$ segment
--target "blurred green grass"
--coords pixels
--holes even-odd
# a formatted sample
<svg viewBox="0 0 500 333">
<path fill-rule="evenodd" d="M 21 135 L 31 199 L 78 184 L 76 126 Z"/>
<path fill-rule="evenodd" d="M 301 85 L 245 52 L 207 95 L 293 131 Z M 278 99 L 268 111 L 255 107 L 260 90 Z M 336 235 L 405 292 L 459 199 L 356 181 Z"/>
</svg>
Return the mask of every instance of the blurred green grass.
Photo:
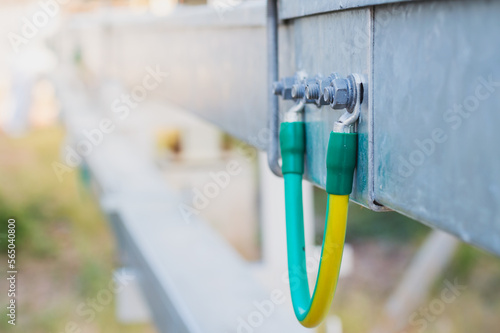
<svg viewBox="0 0 500 333">
<path fill-rule="evenodd" d="M 95 200 L 82 183 L 77 170 L 64 175 L 63 181 L 59 182 L 52 168 L 52 163 L 59 160 L 60 147 L 64 139 L 64 132 L 62 128 L 55 126 L 50 128 L 38 129 L 21 138 L 9 138 L 0 133 L 0 222 L 3 226 L 0 231 L 0 260 L 7 260 L 6 222 L 10 218 L 16 218 L 16 240 L 18 279 L 18 322 L 14 328 L 4 320 L 0 321 L 0 332 L 14 332 L 46 333 L 65 332 L 65 325 L 71 321 L 76 322 L 83 332 L 130 333 L 155 331 L 148 325 L 122 325 L 115 321 L 114 304 L 107 305 L 90 324 L 76 313 L 77 306 L 86 299 L 95 297 L 98 291 L 106 287 L 117 264 L 114 251 L 115 243 L 107 224 Z M 0 285 L 1 290 L 5 290 L 6 284 L 2 281 Z M 6 312 L 2 306 L 1 315 L 4 319 Z"/>
</svg>

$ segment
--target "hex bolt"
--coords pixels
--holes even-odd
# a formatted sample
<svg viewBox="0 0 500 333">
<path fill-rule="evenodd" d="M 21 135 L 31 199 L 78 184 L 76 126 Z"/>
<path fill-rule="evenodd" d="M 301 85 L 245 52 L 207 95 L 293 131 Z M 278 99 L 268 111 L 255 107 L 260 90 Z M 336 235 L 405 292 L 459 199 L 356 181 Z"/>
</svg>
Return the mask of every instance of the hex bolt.
<svg viewBox="0 0 500 333">
<path fill-rule="evenodd" d="M 281 83 L 283 87 L 282 92 L 281 94 L 284 100 L 290 100 L 292 99 L 292 95 L 291 93 L 293 84 L 297 83 L 296 82 L 296 78 L 294 77 L 286 77 L 281 80 Z"/>
<path fill-rule="evenodd" d="M 284 100 L 302 100 L 306 103 L 316 104 L 319 107 L 330 104 L 333 109 L 343 109 L 352 110 L 356 99 L 356 88 L 351 74 L 348 78 L 341 78 L 337 73 L 333 73 L 325 79 L 320 73 L 313 78 L 307 79 L 305 72 L 298 72 L 292 77 L 285 77 L 280 80 L 273 83 L 272 92 L 275 95 L 281 95 Z"/>
<path fill-rule="evenodd" d="M 319 84 L 316 83 L 306 86 L 305 91 L 305 95 L 307 99 L 312 99 L 317 100 L 320 96 L 320 88 Z"/>
<path fill-rule="evenodd" d="M 275 95 L 282 95 L 284 87 L 283 83 L 279 81 L 277 81 L 273 83 L 272 93 Z"/>
<path fill-rule="evenodd" d="M 353 85 L 349 79 L 341 78 L 337 78 L 332 80 L 330 86 L 326 87 L 323 92 L 323 98 L 325 102 L 329 102 L 331 107 L 334 109 L 338 109 L 351 108 L 354 98 L 355 94 L 354 90 Z"/>
<path fill-rule="evenodd" d="M 323 93 L 323 100 L 329 104 L 331 104 L 333 101 L 334 92 L 334 88 L 330 86 L 326 87 L 325 86 Z"/>
<path fill-rule="evenodd" d="M 305 85 L 301 83 L 299 84 L 295 84 L 292 86 L 291 95 L 293 99 L 300 99 L 304 98 L 305 94 Z"/>
<path fill-rule="evenodd" d="M 317 107 L 322 107 L 320 106 L 331 104 L 323 99 L 323 94 L 324 88 L 330 85 L 332 80 L 336 78 L 337 76 L 335 73 L 324 79 L 320 74 L 316 75 L 315 79 L 306 86 L 306 97 L 310 103 L 315 103 Z"/>
</svg>

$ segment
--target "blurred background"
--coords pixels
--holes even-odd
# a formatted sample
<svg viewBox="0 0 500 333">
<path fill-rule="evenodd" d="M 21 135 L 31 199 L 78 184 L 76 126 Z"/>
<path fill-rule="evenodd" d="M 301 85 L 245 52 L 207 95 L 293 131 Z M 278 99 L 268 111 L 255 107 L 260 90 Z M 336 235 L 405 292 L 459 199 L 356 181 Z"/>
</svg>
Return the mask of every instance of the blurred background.
<svg viewBox="0 0 500 333">
<path fill-rule="evenodd" d="M 45 2 L 26 0 L 4 1 L 0 4 L 0 90 L 0 206 L 2 262 L 6 262 L 7 218 L 17 220 L 18 310 L 16 327 L 7 323 L 3 305 L 0 327 L 1 332 L 131 332 L 164 332 L 162 324 L 136 279 L 126 285 L 123 292 L 113 292 L 108 301 L 100 292 L 128 268 L 131 261 L 119 247 L 120 231 L 113 219 L 117 199 L 106 193 L 108 187 L 125 188 L 129 182 L 142 194 L 144 183 L 167 187 L 181 202 L 176 209 L 186 224 L 200 220 L 240 257 L 251 267 L 252 273 L 265 291 L 278 288 L 286 294 L 289 286 L 280 279 L 286 270 L 283 213 L 275 206 L 266 205 L 266 197 L 282 193 L 282 183 L 267 171 L 265 154 L 246 144 L 177 106 L 156 98 L 159 92 L 148 86 L 169 85 L 168 73 L 175 70 L 175 64 L 159 70 L 155 65 L 128 68 L 119 63 L 107 62 L 101 49 L 80 48 L 81 45 L 99 45 L 108 43 L 103 34 L 90 28 L 84 32 L 64 33 L 69 27 L 82 26 L 109 16 L 120 15 L 128 22 L 146 17 L 161 19 L 180 7 L 207 5 L 206 1 L 127 0 L 105 1 L 61 1 L 46 10 L 52 14 L 45 24 L 28 23 Z M 316 332 L 433 332 L 446 333 L 497 332 L 500 325 L 500 263 L 498 258 L 395 212 L 376 213 L 351 202 L 343 270 L 329 319 Z M 308 248 L 313 253 L 322 244 L 326 196 L 323 190 L 305 182 Z M 247 325 L 252 305 L 241 316 L 228 319 L 235 325 L 226 332 L 259 332 L 259 325 Z M 199 196 L 208 183 L 216 183 L 217 174 L 232 167 L 237 171 L 228 183 L 222 177 L 214 198 Z M 141 102 L 127 100 L 126 93 L 134 90 L 134 86 L 110 79 L 116 71 L 147 88 L 136 90 Z M 215 2 L 207 4 L 217 16 L 239 5 L 239 1 Z M 96 149 L 89 156 L 103 171 L 95 171 L 71 152 Z M 145 200 L 151 209 L 144 219 L 155 212 L 156 196 L 142 197 L 127 198 L 131 202 Z M 279 318 L 295 320 L 288 299 Z M 143 177 L 145 164 L 156 169 L 159 178 Z M 106 106 L 103 111 L 87 102 L 81 91 Z M 2 305 L 7 298 L 7 281 L 2 277 L 0 284 Z M 456 295 L 451 302 L 441 301 L 444 289 Z M 198 276 L 208 290 L 219 283 Z M 94 146 L 79 145 L 83 137 L 99 143 Z M 160 259 L 184 253 L 158 253 Z M 139 45 L 130 57 L 142 57 Z M 208 306 L 201 294 L 197 294 L 200 306 Z M 107 75 L 95 76 L 95 65 Z M 176 44 L 170 43 L 168 52 L 176 53 Z M 130 275 L 141 278 L 141 272 L 132 269 Z M 198 243 L 198 252 L 211 244 Z M 65 108 L 68 103 L 78 105 L 72 110 Z M 126 154 L 131 151 L 138 152 L 133 158 Z M 452 289 L 457 283 L 466 288 Z M 93 307 L 89 301 L 100 299 Z M 112 169 L 115 162 L 123 167 Z M 316 266 L 312 263 L 311 280 Z"/>
</svg>

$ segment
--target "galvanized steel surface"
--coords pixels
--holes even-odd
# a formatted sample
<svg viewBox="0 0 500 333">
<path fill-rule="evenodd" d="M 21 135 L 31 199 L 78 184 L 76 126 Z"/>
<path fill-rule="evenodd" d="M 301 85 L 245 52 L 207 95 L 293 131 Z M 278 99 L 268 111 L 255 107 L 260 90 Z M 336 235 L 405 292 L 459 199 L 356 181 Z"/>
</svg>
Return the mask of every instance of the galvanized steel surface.
<svg viewBox="0 0 500 333">
<path fill-rule="evenodd" d="M 375 11 L 373 100 L 374 118 L 375 197 L 377 201 L 418 220 L 457 235 L 464 240 L 500 254 L 500 133 L 498 129 L 500 123 L 500 45 L 497 41 L 500 34 L 500 3 L 490 1 L 448 2 L 406 4 L 393 13 L 391 7 L 377 7 Z"/>
<path fill-rule="evenodd" d="M 290 68 L 280 68 L 280 73 L 287 75 L 299 70 L 305 71 L 311 77 L 317 74 L 329 75 L 332 71 L 337 71 L 341 76 L 345 77 L 352 73 L 360 74 L 363 78 L 364 84 L 364 96 L 358 129 L 360 138 L 358 160 L 358 170 L 356 174 L 355 187 L 352 197 L 355 201 L 375 209 L 380 208 L 373 204 L 372 192 L 373 184 L 369 178 L 371 166 L 369 151 L 370 123 L 370 101 L 368 95 L 370 72 L 371 9 L 359 9 L 357 10 L 340 12 L 305 18 L 294 21 L 290 24 L 291 38 L 290 43 L 294 52 L 294 63 L 289 64 Z M 326 149 L 330 133 L 334 123 L 344 111 L 340 110 L 334 110 L 329 106 L 318 107 L 308 104 L 305 111 L 306 131 L 306 177 L 314 183 L 324 188 L 326 184 Z M 356 53 L 350 47 L 354 40 L 359 48 Z M 284 102 L 282 110 L 288 106 L 291 102 Z"/>
<path fill-rule="evenodd" d="M 387 4 L 401 2 L 414 1 L 416 0 L 305 0 L 279 0 L 279 16 L 281 20 L 289 19 L 336 11 L 360 8 L 364 7 Z"/>
</svg>

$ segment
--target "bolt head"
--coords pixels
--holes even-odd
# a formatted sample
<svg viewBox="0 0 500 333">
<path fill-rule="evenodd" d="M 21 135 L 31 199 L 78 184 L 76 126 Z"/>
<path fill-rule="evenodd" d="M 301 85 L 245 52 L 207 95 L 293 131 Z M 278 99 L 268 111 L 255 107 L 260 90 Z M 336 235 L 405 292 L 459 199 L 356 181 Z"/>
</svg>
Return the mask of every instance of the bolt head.
<svg viewBox="0 0 500 333">
<path fill-rule="evenodd" d="M 347 107 L 350 101 L 350 88 L 348 80 L 344 79 L 336 79 L 331 82 L 331 86 L 333 89 L 328 89 L 328 99 L 333 109 L 342 109 Z M 326 90 L 325 88 L 325 101 L 326 99 Z"/>
<path fill-rule="evenodd" d="M 281 82 L 277 81 L 278 82 L 274 82 L 272 88 L 272 93 L 275 95 L 281 95 L 283 91 L 283 84 Z"/>
</svg>

